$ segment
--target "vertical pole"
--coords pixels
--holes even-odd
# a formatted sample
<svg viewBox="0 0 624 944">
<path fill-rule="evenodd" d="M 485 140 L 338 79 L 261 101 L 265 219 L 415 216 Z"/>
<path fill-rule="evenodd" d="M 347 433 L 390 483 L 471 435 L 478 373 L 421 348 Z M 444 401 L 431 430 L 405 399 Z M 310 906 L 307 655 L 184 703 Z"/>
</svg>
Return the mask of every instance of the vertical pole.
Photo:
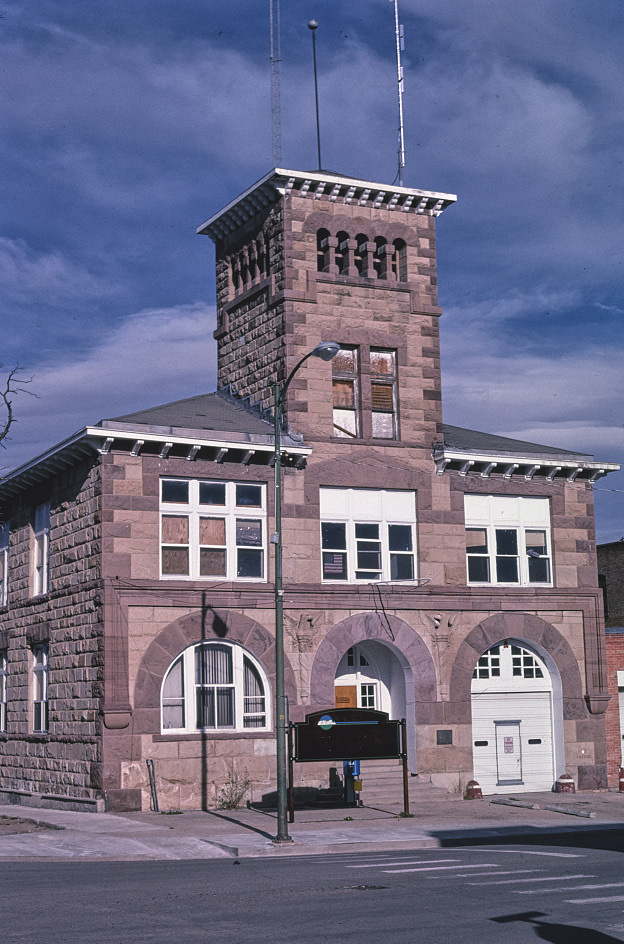
<svg viewBox="0 0 624 944">
<path fill-rule="evenodd" d="M 289 822 L 293 823 L 295 818 L 294 801 L 294 787 L 293 782 L 294 778 L 293 761 L 293 724 L 289 721 L 288 730 L 288 796 Z"/>
<path fill-rule="evenodd" d="M 282 392 L 277 381 L 274 385 L 274 477 L 275 491 L 274 495 L 275 511 L 275 571 L 274 580 L 275 602 L 275 653 L 276 665 L 275 682 L 276 704 L 276 767 L 277 789 L 277 842 L 289 841 L 287 821 L 286 754 L 286 736 L 287 732 L 284 673 L 283 600 L 282 570 L 281 495 L 281 434 Z"/>
<path fill-rule="evenodd" d="M 404 806 L 404 815 L 409 816 L 409 799 L 408 776 L 407 751 L 406 734 L 406 719 L 401 719 L 401 740 L 403 768 L 403 784 Z"/>
<path fill-rule="evenodd" d="M 318 161 L 318 171 L 322 170 L 320 132 L 319 103 L 318 90 L 317 67 L 316 51 L 315 36 L 315 32 L 318 27 L 317 20 L 312 20 L 307 24 L 312 33 L 313 59 L 315 92 L 316 114 L 317 141 Z"/>
</svg>

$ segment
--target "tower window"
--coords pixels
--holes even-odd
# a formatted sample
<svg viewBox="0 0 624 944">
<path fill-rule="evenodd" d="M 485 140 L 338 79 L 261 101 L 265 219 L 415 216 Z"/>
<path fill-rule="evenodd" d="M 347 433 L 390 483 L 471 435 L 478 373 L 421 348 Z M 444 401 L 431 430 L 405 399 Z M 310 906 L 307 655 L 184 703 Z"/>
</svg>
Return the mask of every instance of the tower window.
<svg viewBox="0 0 624 944">
<path fill-rule="evenodd" d="M 335 252 L 335 262 L 338 268 L 338 274 L 347 274 L 349 266 L 349 236 L 346 232 L 342 231 L 337 234 L 337 246 Z"/>
<path fill-rule="evenodd" d="M 332 362 L 333 410 L 333 435 L 341 437 L 355 438 L 359 436 L 359 394 L 358 371 L 358 347 L 342 347 Z"/>
<path fill-rule="evenodd" d="M 395 277 L 398 281 L 405 282 L 408 280 L 407 269 L 407 247 L 403 240 L 398 239 L 394 241 L 393 245 L 392 262 L 392 271 Z"/>
<path fill-rule="evenodd" d="M 375 253 L 373 263 L 373 267 L 378 279 L 385 279 L 387 276 L 387 260 L 386 255 L 387 241 L 382 237 L 375 237 Z"/>
<path fill-rule="evenodd" d="M 368 237 L 364 234 L 357 234 L 356 239 L 356 247 L 354 257 L 354 263 L 359 275 L 364 277 L 368 277 Z"/>
<path fill-rule="evenodd" d="M 370 354 L 371 389 L 372 421 L 372 434 L 374 438 L 397 439 L 397 399 L 396 366 L 396 352 L 391 350 L 371 349 Z"/>
</svg>

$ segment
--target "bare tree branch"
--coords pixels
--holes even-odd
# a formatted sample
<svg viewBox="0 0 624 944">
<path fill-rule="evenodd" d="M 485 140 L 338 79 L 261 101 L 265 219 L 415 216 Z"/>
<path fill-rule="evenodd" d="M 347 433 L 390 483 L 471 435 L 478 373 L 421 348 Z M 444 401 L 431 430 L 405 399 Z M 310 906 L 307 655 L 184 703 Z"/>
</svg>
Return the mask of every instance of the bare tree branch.
<svg viewBox="0 0 624 944">
<path fill-rule="evenodd" d="M 12 426 L 16 421 L 13 406 L 14 397 L 20 394 L 37 395 L 25 387 L 32 382 L 33 377 L 22 377 L 23 369 L 19 364 L 8 371 L 4 380 L 0 380 L 0 445 L 4 445 L 4 441 L 9 438 L 9 432 Z M 4 368 L 0 362 L 0 372 Z"/>
</svg>

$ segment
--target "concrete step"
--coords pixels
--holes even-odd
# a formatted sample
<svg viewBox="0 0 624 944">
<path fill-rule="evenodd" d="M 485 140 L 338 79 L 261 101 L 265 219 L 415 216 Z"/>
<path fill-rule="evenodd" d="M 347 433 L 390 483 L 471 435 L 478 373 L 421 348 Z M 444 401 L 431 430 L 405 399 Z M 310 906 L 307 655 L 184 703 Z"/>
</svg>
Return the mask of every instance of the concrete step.
<svg viewBox="0 0 624 944">
<path fill-rule="evenodd" d="M 390 808 L 403 808 L 403 770 L 401 761 L 366 761 L 361 764 L 360 777 L 363 789 L 361 794 L 362 804 L 369 807 Z M 410 804 L 415 803 L 419 800 L 439 798 L 448 796 L 447 791 L 433 785 L 426 776 L 421 777 L 408 774 L 408 789 Z"/>
</svg>

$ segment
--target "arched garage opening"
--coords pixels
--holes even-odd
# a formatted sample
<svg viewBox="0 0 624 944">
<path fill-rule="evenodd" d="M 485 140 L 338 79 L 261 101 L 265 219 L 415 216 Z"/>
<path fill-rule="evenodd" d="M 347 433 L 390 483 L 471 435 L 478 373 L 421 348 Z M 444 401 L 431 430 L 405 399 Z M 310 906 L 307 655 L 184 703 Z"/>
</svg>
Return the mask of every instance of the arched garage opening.
<svg viewBox="0 0 624 944">
<path fill-rule="evenodd" d="M 563 725 L 560 675 L 554 662 L 544 651 L 519 639 L 506 639 L 491 646 L 480 656 L 474 669 L 471 684 L 471 702 L 474 776 L 485 794 L 550 790 L 557 777 L 558 761 L 563 749 Z"/>
</svg>

